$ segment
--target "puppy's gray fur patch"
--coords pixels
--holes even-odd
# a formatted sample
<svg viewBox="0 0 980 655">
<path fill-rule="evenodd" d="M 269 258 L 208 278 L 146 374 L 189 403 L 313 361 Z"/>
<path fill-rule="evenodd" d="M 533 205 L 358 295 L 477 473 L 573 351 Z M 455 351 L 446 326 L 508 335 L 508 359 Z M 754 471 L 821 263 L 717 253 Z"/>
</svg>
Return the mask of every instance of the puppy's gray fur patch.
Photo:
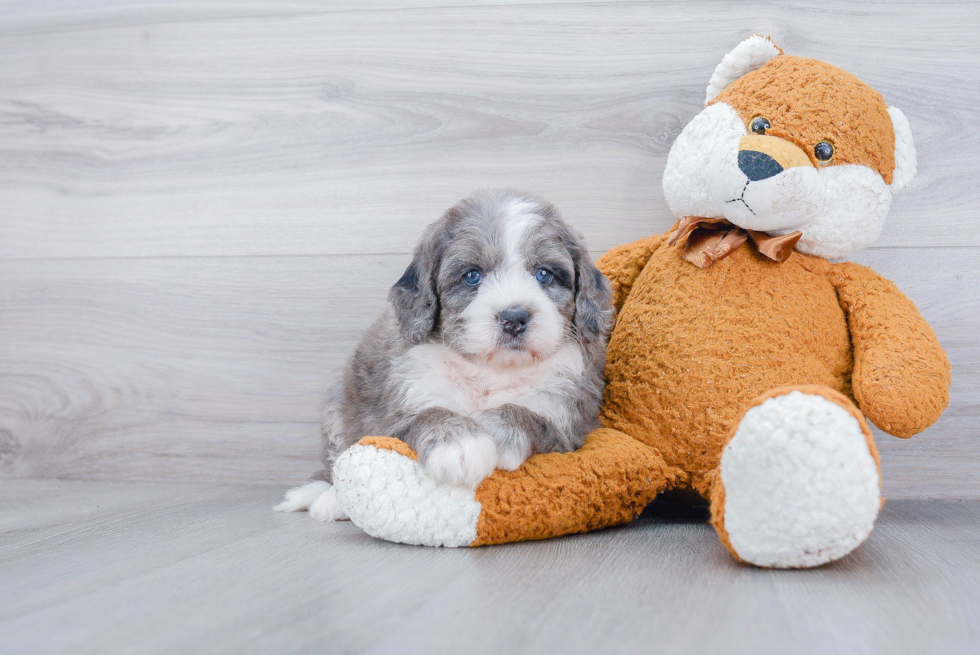
<svg viewBox="0 0 980 655">
<path fill-rule="evenodd" d="M 403 276 L 390 288 L 390 308 L 370 327 L 348 362 L 342 382 L 326 400 L 322 418 L 325 472 L 319 477 L 330 482 L 332 465 L 341 452 L 365 436 L 396 436 L 418 451 L 423 466 L 452 435 L 490 437 L 497 449 L 496 467 L 515 468 L 532 453 L 573 450 L 581 446 L 587 433 L 598 425 L 597 417 L 604 387 L 605 349 L 613 315 L 609 282 L 593 265 L 580 236 L 564 223 L 555 207 L 538 198 L 512 190 L 486 190 L 460 202 L 426 229 Z M 508 305 L 526 309 L 530 318 L 525 330 L 514 336 L 500 329 L 498 313 Z M 463 281 L 467 271 L 479 271 L 482 281 L 474 286 Z"/>
</svg>

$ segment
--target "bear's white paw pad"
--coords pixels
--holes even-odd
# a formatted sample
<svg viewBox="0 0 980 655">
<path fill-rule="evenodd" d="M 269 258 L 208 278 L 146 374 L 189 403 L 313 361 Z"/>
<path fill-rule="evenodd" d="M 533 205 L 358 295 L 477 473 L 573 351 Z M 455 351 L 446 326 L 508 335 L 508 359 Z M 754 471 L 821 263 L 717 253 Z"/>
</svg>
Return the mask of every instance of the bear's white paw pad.
<svg viewBox="0 0 980 655">
<path fill-rule="evenodd" d="M 733 549 L 742 559 L 759 566 L 786 568 L 812 567 L 844 557 L 869 536 L 880 506 L 879 473 L 858 421 L 846 409 L 820 396 L 795 391 L 769 399 L 747 412 L 721 457 L 720 473 L 725 492 L 724 525 Z"/>
<path fill-rule="evenodd" d="M 324 481 L 314 481 L 302 486 L 291 489 L 286 492 L 284 500 L 273 508 L 274 511 L 285 512 L 293 512 L 307 510 L 320 495 L 331 488 L 331 484 Z"/>
<path fill-rule="evenodd" d="M 426 473 L 418 462 L 393 451 L 372 446 L 355 444 L 337 459 L 333 470 L 334 486 L 341 505 L 353 523 L 372 536 L 394 542 L 418 545 L 458 547 L 470 545 L 477 537 L 476 528 L 481 509 L 473 490 L 457 485 L 440 483 Z"/>
<path fill-rule="evenodd" d="M 347 520 L 347 516 L 337 497 L 336 488 L 332 487 L 319 495 L 309 508 L 309 514 L 310 518 L 320 521 L 334 521 Z"/>
</svg>

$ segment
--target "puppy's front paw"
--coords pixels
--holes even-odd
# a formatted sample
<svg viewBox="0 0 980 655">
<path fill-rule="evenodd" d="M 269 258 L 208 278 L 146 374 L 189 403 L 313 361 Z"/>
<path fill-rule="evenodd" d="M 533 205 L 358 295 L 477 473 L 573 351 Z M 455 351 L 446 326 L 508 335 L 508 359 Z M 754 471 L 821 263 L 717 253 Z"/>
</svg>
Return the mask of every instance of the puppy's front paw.
<svg viewBox="0 0 980 655">
<path fill-rule="evenodd" d="M 497 468 L 507 471 L 514 471 L 521 467 L 530 455 L 529 449 L 516 445 L 505 445 L 499 447 L 498 461 Z"/>
<path fill-rule="evenodd" d="M 494 443 L 487 435 L 478 433 L 456 436 L 443 440 L 422 455 L 422 464 L 427 473 L 439 481 L 474 489 L 488 476 L 493 472 L 497 464 L 497 452 Z"/>
</svg>

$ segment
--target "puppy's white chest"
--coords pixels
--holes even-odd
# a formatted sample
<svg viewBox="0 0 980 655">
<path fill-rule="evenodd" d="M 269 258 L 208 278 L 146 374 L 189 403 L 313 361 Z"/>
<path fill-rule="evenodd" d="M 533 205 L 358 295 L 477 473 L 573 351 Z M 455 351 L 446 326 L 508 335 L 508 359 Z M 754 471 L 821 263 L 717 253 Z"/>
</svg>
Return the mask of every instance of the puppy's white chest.
<svg viewBox="0 0 980 655">
<path fill-rule="evenodd" d="M 582 357 L 577 348 L 566 347 L 547 360 L 519 369 L 500 369 L 469 362 L 445 347 L 432 344 L 424 344 L 409 351 L 404 366 L 406 403 L 419 409 L 435 406 L 443 407 L 459 413 L 468 414 L 508 404 L 517 404 L 533 410 L 549 414 L 581 377 L 584 366 Z"/>
</svg>

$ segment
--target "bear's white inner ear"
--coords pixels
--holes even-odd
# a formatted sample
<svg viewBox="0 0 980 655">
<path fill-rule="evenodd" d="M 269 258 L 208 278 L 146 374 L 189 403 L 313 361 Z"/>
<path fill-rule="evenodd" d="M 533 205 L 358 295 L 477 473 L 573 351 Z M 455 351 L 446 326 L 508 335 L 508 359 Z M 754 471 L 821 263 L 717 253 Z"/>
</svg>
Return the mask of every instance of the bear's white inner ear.
<svg viewBox="0 0 980 655">
<path fill-rule="evenodd" d="M 893 175 L 892 188 L 894 192 L 903 189 L 910 185 L 917 173 L 917 158 L 910 125 L 903 112 L 895 107 L 888 107 L 887 111 L 890 115 L 895 133 L 895 167 Z"/>
<path fill-rule="evenodd" d="M 753 35 L 743 41 L 724 57 L 715 70 L 708 84 L 705 103 L 707 104 L 730 84 L 744 75 L 760 67 L 781 53 L 780 49 L 767 37 L 759 35 Z"/>
</svg>

